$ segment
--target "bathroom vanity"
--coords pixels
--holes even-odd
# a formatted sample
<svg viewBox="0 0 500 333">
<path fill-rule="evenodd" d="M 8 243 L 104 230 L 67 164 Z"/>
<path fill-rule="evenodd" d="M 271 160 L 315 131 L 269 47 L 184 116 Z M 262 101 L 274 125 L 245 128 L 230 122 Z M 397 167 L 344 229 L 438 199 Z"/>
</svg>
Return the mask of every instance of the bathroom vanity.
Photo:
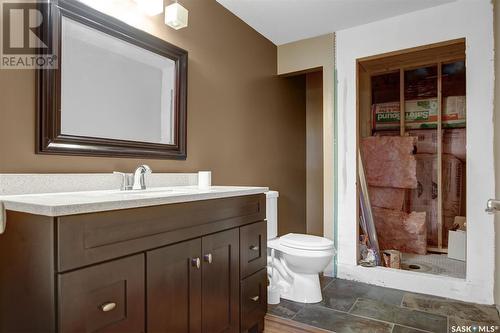
<svg viewBox="0 0 500 333">
<path fill-rule="evenodd" d="M 262 332 L 267 305 L 266 240 L 266 207 L 265 188 L 248 188 L 215 187 L 199 194 L 196 190 L 167 194 L 152 190 L 128 194 L 106 191 L 20 196 L 3 201 L 6 210 L 7 226 L 5 233 L 0 236 L 0 332 L 208 332 Z"/>
</svg>

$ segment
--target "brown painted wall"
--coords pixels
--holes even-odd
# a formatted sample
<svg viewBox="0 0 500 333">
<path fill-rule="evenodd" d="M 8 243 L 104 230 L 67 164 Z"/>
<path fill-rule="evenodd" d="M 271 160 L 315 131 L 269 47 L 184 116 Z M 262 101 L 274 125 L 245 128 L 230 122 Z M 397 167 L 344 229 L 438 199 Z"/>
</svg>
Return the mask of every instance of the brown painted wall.
<svg viewBox="0 0 500 333">
<path fill-rule="evenodd" d="M 306 74 L 306 225 L 307 233 L 312 235 L 323 236 L 323 84 L 322 71 L 321 71 Z"/>
<path fill-rule="evenodd" d="M 161 15 L 138 22 L 136 26 L 189 51 L 188 98 L 188 159 L 184 161 L 35 155 L 35 97 L 34 72 L 29 70 L 0 70 L 0 173 L 110 172 L 114 170 L 131 171 L 141 163 L 148 163 L 156 172 L 194 172 L 198 170 L 213 170 L 213 184 L 228 185 L 263 185 L 279 191 L 280 232 L 305 232 L 305 200 L 306 184 L 305 161 L 305 78 L 277 78 L 276 73 L 276 46 L 260 35 L 213 0 L 185 0 L 181 3 L 189 10 L 189 27 L 176 32 L 163 24 Z"/>
</svg>

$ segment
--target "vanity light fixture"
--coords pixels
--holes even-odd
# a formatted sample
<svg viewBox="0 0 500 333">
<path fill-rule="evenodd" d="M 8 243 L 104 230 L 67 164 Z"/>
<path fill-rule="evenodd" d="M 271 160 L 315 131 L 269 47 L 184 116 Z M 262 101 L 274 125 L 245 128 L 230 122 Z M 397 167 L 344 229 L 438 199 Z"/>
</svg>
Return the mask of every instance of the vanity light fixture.
<svg viewBox="0 0 500 333">
<path fill-rule="evenodd" d="M 163 0 L 133 0 L 136 2 L 139 9 L 146 14 L 150 16 L 155 16 L 162 13 L 163 11 Z"/>
<path fill-rule="evenodd" d="M 165 7 L 165 24 L 176 30 L 178 30 L 182 28 L 187 27 L 188 23 L 188 10 L 181 5 L 177 1 L 170 5 Z"/>
</svg>

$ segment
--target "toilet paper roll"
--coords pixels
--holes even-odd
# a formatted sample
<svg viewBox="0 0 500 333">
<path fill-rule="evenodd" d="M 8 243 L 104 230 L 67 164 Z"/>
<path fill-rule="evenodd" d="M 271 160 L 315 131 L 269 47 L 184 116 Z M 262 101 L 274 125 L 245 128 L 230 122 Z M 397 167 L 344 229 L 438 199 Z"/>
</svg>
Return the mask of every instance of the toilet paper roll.
<svg viewBox="0 0 500 333">
<path fill-rule="evenodd" d="M 198 174 L 198 188 L 201 189 L 210 189 L 211 185 L 211 171 L 199 171 Z"/>
</svg>

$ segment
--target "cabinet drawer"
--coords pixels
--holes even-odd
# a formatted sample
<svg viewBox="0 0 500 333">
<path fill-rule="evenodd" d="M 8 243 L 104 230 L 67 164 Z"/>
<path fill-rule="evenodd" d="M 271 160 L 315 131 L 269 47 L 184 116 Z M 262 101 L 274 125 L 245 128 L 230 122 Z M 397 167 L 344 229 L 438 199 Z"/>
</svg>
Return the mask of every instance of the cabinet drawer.
<svg viewBox="0 0 500 333">
<path fill-rule="evenodd" d="M 241 296 L 241 332 L 246 332 L 253 333 L 262 332 L 264 327 L 264 319 L 267 309 L 267 267 L 241 281 L 241 286 L 240 290 Z"/>
<path fill-rule="evenodd" d="M 60 332 L 124 332 L 133 333 L 144 332 L 144 254 L 134 256 L 59 275 L 59 322 Z"/>
<path fill-rule="evenodd" d="M 244 196 L 169 204 L 158 206 L 67 216 L 57 218 L 58 238 L 58 253 L 59 257 L 58 270 L 60 272 L 111 259 L 128 255 L 198 237 L 219 231 L 236 227 L 263 220 L 265 216 L 265 194 Z"/>
<path fill-rule="evenodd" d="M 240 250 L 241 278 L 244 278 L 258 271 L 267 265 L 267 226 L 265 221 L 244 226 L 240 228 Z"/>
</svg>

